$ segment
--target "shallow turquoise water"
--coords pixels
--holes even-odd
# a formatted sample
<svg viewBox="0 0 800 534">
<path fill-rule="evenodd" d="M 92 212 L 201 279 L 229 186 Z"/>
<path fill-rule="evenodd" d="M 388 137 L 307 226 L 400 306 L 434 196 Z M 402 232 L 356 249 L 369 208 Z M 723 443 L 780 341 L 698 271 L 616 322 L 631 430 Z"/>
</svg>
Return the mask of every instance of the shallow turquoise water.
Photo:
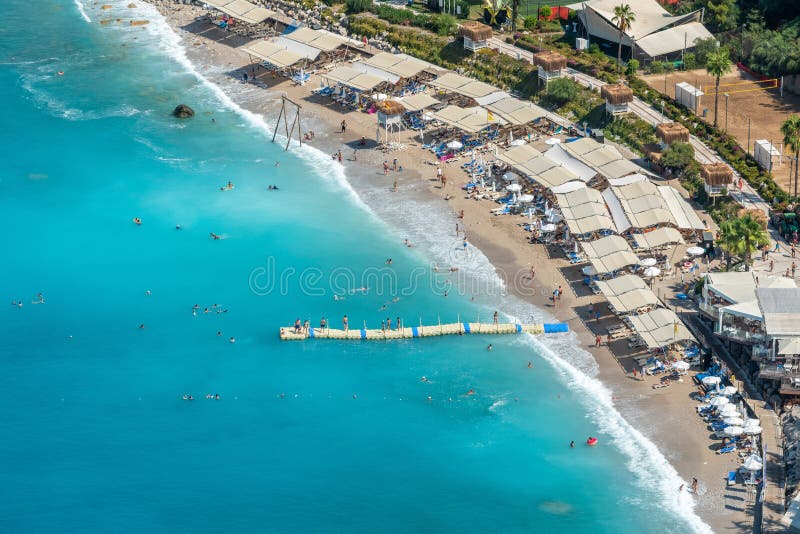
<svg viewBox="0 0 800 534">
<path fill-rule="evenodd" d="M 4 381 L 0 449 L 0 528 L 5 532 L 126 532 L 130 531 L 261 532 L 447 532 L 459 530 L 511 532 L 687 532 L 692 524 L 662 504 L 660 468 L 631 460 L 635 438 L 602 433 L 614 425 L 598 418 L 590 390 L 581 389 L 527 340 L 468 337 L 379 344 L 339 343 L 280 343 L 276 329 L 300 316 L 316 323 L 322 315 L 337 323 L 347 313 L 353 324 L 401 315 L 407 323 L 445 321 L 490 312 L 455 294 L 445 300 L 425 283 L 394 304 L 391 294 L 355 294 L 336 302 L 328 280 L 336 268 L 355 273 L 354 286 L 369 269 L 382 269 L 388 256 L 399 281 L 426 267 L 425 251 L 408 249 L 383 224 L 356 204 L 325 157 L 284 152 L 169 55 L 158 28 L 133 29 L 95 24 L 100 11 L 86 8 L 93 23 L 85 23 L 73 2 L 12 0 L 0 38 L 0 96 L 5 105 L 0 143 L 4 164 L 0 186 L 0 222 L 6 233 L 0 290 L 5 301 L 24 300 L 24 307 L 1 306 L 0 373 Z M 272 264 L 289 282 L 270 291 L 254 290 Z M 199 115 L 183 123 L 168 116 L 180 101 L 192 104 Z M 602 447 L 580 446 L 587 435 L 600 434 Z M 201 313 L 215 302 L 227 313 Z M 220 393 L 221 401 L 205 400 L 206 393 Z M 230 178 L 236 190 L 218 191 Z M 31 303 L 43 291 L 46 304 Z M 41 24 L 26 24 L 37 12 Z"/>
</svg>

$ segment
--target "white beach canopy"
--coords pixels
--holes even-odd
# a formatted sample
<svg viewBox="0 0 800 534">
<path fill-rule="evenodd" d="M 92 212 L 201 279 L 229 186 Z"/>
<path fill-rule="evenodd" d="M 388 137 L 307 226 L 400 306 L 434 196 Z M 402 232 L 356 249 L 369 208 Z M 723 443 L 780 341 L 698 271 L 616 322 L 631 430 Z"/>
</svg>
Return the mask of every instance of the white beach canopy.
<svg viewBox="0 0 800 534">
<path fill-rule="evenodd" d="M 742 427 L 734 426 L 724 427 L 723 432 L 724 434 L 731 437 L 735 437 L 740 435 L 744 432 Z"/>
<path fill-rule="evenodd" d="M 521 185 L 517 183 L 512 183 L 508 185 L 507 184 L 506 189 L 511 192 L 517 192 L 521 191 Z"/>
<path fill-rule="evenodd" d="M 707 376 L 702 379 L 702 383 L 705 385 L 710 386 L 714 386 L 720 384 L 721 380 L 722 379 L 718 376 Z"/>
<path fill-rule="evenodd" d="M 633 328 L 650 349 L 665 347 L 681 341 L 697 341 L 688 329 L 673 311 L 665 308 L 658 308 L 649 312 L 628 317 Z"/>
<path fill-rule="evenodd" d="M 744 433 L 748 435 L 760 435 L 762 432 L 762 427 L 758 426 L 746 426 L 748 427 L 744 427 Z"/>
<path fill-rule="evenodd" d="M 717 396 L 712 399 L 709 403 L 711 406 L 720 407 L 722 406 L 730 403 L 730 401 L 727 397 L 721 396 Z"/>
<path fill-rule="evenodd" d="M 685 243 L 679 231 L 674 228 L 665 226 L 645 233 L 636 233 L 632 234 L 632 238 L 638 247 L 648 250 L 663 247 L 670 244 L 681 243 Z"/>
<path fill-rule="evenodd" d="M 656 259 L 651 257 L 647 257 L 649 258 L 644 258 L 639 261 L 639 265 L 646 267 L 650 267 L 654 266 L 658 263 Z"/>
<path fill-rule="evenodd" d="M 752 472 L 756 472 L 762 470 L 763 466 L 763 462 L 760 456 L 754 453 L 747 457 L 742 464 L 742 468 Z"/>
<path fill-rule="evenodd" d="M 661 274 L 661 270 L 659 268 L 655 267 L 647 267 L 644 271 L 644 276 L 651 278 L 658 276 Z"/>
<path fill-rule="evenodd" d="M 738 410 L 734 404 L 725 404 L 720 410 L 720 416 L 724 418 L 734 416 L 739 416 Z"/>
<path fill-rule="evenodd" d="M 694 246 L 687 248 L 687 254 L 689 254 L 693 256 L 698 256 L 703 254 L 707 251 L 703 248 L 698 246 Z"/>
<path fill-rule="evenodd" d="M 723 419 L 723 423 L 727 426 L 741 426 L 744 424 L 744 420 L 739 417 L 728 417 Z"/>
<path fill-rule="evenodd" d="M 723 395 L 728 396 L 736 394 L 739 391 L 733 386 L 725 386 L 720 393 Z"/>
<path fill-rule="evenodd" d="M 204 3 L 237 19 L 250 24 L 258 24 L 275 15 L 275 12 L 253 4 L 244 0 L 204 0 Z"/>
<path fill-rule="evenodd" d="M 682 371 L 686 371 L 690 368 L 690 364 L 688 362 L 684 361 L 680 360 L 682 361 L 677 361 L 672 363 L 671 366 L 673 368 Z"/>
</svg>

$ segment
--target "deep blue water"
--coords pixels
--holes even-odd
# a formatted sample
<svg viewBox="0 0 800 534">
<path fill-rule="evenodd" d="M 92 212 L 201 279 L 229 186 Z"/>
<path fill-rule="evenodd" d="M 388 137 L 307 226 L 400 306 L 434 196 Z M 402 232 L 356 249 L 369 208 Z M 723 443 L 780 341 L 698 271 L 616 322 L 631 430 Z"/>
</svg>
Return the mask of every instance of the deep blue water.
<svg viewBox="0 0 800 534">
<path fill-rule="evenodd" d="M 387 256 L 399 281 L 427 269 L 426 251 L 408 248 L 377 219 L 359 206 L 341 180 L 341 170 L 309 151 L 286 153 L 176 58 L 165 24 L 147 11 L 153 23 L 144 29 L 96 22 L 103 17 L 131 17 L 121 1 L 107 12 L 87 6 L 88 24 L 73 2 L 9 0 L 0 36 L 0 97 L 4 105 L 0 147 L 0 225 L 4 230 L 0 351 L 3 403 L 0 413 L 0 529 L 4 532 L 426 532 L 688 532 L 696 518 L 683 519 L 662 492 L 666 469 L 610 416 L 588 379 L 577 379 L 528 340 L 468 337 L 387 343 L 279 342 L 277 329 L 299 317 L 338 323 L 346 313 L 354 324 L 400 316 L 409 324 L 491 313 L 457 294 L 445 299 L 425 283 L 396 303 L 374 291 L 334 300 L 329 277 L 342 282 L 351 274 L 357 288 L 368 269 L 384 269 Z M 194 106 L 197 116 L 181 123 L 168 114 L 181 101 Z M 287 285 L 264 291 L 265 273 L 285 274 Z M 588 435 L 600 435 L 601 447 L 581 446 Z M 226 313 L 202 312 L 216 303 Z M 222 395 L 219 401 L 204 399 L 207 392 Z M 231 179 L 234 191 L 218 190 Z M 41 291 L 46 303 L 33 304 Z"/>
</svg>

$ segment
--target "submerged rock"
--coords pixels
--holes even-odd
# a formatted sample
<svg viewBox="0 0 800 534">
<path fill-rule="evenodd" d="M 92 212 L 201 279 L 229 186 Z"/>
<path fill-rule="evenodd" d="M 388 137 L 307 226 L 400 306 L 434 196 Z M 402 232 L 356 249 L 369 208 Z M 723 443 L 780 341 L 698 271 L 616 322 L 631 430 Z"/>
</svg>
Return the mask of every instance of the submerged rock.
<svg viewBox="0 0 800 534">
<path fill-rule="evenodd" d="M 177 118 L 190 118 L 194 116 L 194 112 L 188 105 L 180 104 L 174 109 L 172 114 Z"/>
</svg>

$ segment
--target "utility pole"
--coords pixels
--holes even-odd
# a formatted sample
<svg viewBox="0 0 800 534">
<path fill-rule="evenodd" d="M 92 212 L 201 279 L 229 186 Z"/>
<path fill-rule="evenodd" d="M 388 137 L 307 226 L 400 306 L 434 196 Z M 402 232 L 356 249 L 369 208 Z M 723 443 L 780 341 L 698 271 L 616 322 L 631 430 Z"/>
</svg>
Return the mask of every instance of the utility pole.
<svg viewBox="0 0 800 534">
<path fill-rule="evenodd" d="M 750 151 L 750 144 L 751 124 L 751 120 L 749 116 L 748 119 L 748 129 L 747 152 L 749 155 Z"/>
</svg>

